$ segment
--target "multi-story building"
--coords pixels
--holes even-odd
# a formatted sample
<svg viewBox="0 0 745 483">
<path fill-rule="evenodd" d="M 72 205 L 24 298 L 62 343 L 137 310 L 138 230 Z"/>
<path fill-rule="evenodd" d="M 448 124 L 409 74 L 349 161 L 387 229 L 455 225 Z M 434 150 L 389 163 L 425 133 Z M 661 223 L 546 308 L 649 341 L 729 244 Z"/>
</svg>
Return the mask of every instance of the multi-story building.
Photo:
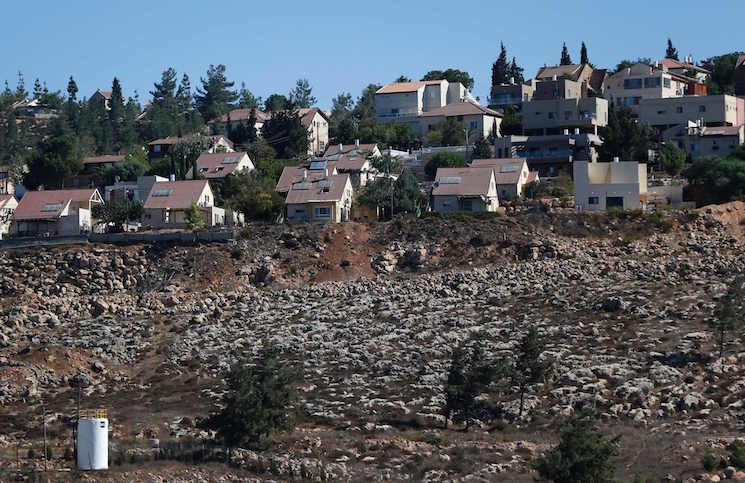
<svg viewBox="0 0 745 483">
<path fill-rule="evenodd" d="M 597 134 L 597 128 L 606 126 L 608 121 L 608 102 L 602 98 L 592 97 L 576 98 L 558 98 L 532 101 L 524 103 L 522 117 L 524 135 L 544 135 L 559 134 L 565 129 L 577 130 Z M 570 89 L 564 88 L 565 92 Z"/>
<path fill-rule="evenodd" d="M 742 115 L 738 111 L 738 107 L 742 108 L 743 102 L 739 102 L 738 98 L 728 95 L 713 95 L 711 96 L 692 96 L 643 99 L 639 104 L 638 109 L 640 121 L 657 128 L 664 129 L 680 125 L 685 125 L 689 122 L 700 122 L 702 126 L 734 126 L 742 124 Z"/>
<path fill-rule="evenodd" d="M 419 118 L 420 131 L 424 134 L 434 129 L 440 124 L 449 119 L 454 119 L 463 126 L 464 134 L 467 132 L 469 143 L 479 137 L 488 138 L 490 135 L 497 136 L 499 132 L 499 128 L 502 118 L 502 114 L 479 105 L 474 102 L 461 102 L 448 105 L 422 113 Z M 464 136 L 464 145 L 466 140 Z"/>
<path fill-rule="evenodd" d="M 538 171 L 540 178 L 557 176 L 562 172 L 569 175 L 571 167 L 571 163 L 577 160 L 592 161 L 597 161 L 598 157 L 597 148 L 603 144 L 601 138 L 595 134 L 581 133 L 578 128 L 571 132 L 566 128 L 562 134 L 554 135 L 524 136 L 507 136 L 495 140 L 495 157 L 500 158 L 526 158 L 530 171 Z"/>
<path fill-rule="evenodd" d="M 728 155 L 730 151 L 741 145 L 745 144 L 745 125 L 713 127 L 702 126 L 698 123 L 688 123 L 688 125 L 675 126 L 664 131 L 661 138 L 665 141 L 671 141 L 686 152 L 687 156 L 692 160 L 709 156 L 719 156 L 724 157 Z"/>
<path fill-rule="evenodd" d="M 530 80 L 520 83 L 515 83 L 513 78 L 509 84 L 503 84 L 491 87 L 491 95 L 489 99 L 489 107 L 496 109 L 504 109 L 510 106 L 521 106 L 523 102 L 531 101 L 536 88 L 536 80 Z"/>
<path fill-rule="evenodd" d="M 376 112 L 376 122 L 380 124 L 393 123 L 404 123 L 410 125 L 415 134 L 421 137 L 423 133 L 420 124 L 420 116 L 427 112 L 442 108 L 448 105 L 468 101 L 476 101 L 461 83 L 451 83 L 446 80 L 434 80 L 432 81 L 400 82 L 388 84 L 379 89 L 375 94 Z"/>
<path fill-rule="evenodd" d="M 642 100 L 685 96 L 687 79 L 680 75 L 669 72 L 664 67 L 652 66 L 642 63 L 637 63 L 610 76 L 605 80 L 604 91 L 604 97 L 617 108 L 623 105 L 628 106 L 634 111 L 638 113 L 638 107 Z"/>
</svg>

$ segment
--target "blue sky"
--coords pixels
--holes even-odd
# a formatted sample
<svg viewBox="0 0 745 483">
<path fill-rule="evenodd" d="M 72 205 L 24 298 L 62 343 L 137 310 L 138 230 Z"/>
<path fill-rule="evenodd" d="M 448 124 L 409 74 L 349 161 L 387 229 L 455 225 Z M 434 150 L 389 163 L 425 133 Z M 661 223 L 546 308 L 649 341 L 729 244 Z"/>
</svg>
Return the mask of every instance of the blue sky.
<svg viewBox="0 0 745 483">
<path fill-rule="evenodd" d="M 194 88 L 210 64 L 226 64 L 228 77 L 239 85 L 242 80 L 254 94 L 265 97 L 274 92 L 287 93 L 299 77 L 309 78 L 320 107 L 329 108 L 333 97 L 343 91 L 358 96 L 367 83 L 387 83 L 402 74 L 417 79 L 430 69 L 451 67 L 467 70 L 476 80 L 474 94 L 485 100 L 490 82 L 490 68 L 499 51 L 500 39 L 531 78 L 541 65 L 558 63 L 562 42 L 566 41 L 573 59 L 579 57 L 580 41 L 586 41 L 591 62 L 599 66 L 614 66 L 621 58 L 663 57 L 668 35 L 682 55 L 691 54 L 697 59 L 745 48 L 745 31 L 738 24 L 745 16 L 745 1 L 723 0 L 710 4 L 705 2 L 664 2 L 629 0 L 619 3 L 585 0 L 479 1 L 463 2 L 438 0 L 314 1 L 250 1 L 194 2 L 167 0 L 94 1 L 82 0 L 71 2 L 38 0 L 30 5 L 15 1 L 3 6 L 6 21 L 0 31 L 0 78 L 15 86 L 18 69 L 23 71 L 29 91 L 36 77 L 46 81 L 51 89 L 65 89 L 69 75 L 74 75 L 82 95 L 88 96 L 98 88 L 109 88 L 113 77 L 118 76 L 128 97 L 137 89 L 143 104 L 149 97 L 148 92 L 167 66 L 189 74 Z"/>
</svg>

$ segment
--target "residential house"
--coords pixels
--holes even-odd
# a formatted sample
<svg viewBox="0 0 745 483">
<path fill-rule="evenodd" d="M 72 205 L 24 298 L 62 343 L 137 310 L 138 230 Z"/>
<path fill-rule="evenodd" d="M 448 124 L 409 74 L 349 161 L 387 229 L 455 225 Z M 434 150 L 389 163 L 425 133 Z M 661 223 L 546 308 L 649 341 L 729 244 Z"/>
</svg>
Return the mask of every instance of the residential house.
<svg viewBox="0 0 745 483">
<path fill-rule="evenodd" d="M 585 82 L 589 83 L 591 77 L 594 69 L 588 64 L 569 64 L 567 65 L 545 66 L 540 68 L 536 76 L 536 80 L 540 81 L 564 78 L 568 78 L 581 83 Z"/>
<path fill-rule="evenodd" d="M 276 186 L 275 191 L 284 194 L 288 192 L 293 184 L 303 181 L 311 180 L 311 181 L 325 178 L 330 175 L 337 175 L 336 165 L 336 161 L 316 160 L 307 165 L 297 166 L 288 166 L 284 167 Z"/>
<path fill-rule="evenodd" d="M 581 82 L 566 78 L 557 78 L 555 79 L 537 81 L 533 96 L 531 100 L 570 99 L 588 97 L 588 82 Z"/>
<path fill-rule="evenodd" d="M 194 134 L 181 137 L 177 137 L 173 136 L 155 140 L 148 143 L 148 156 L 151 161 L 161 158 L 169 153 L 171 147 L 182 142 L 188 142 L 194 138 Z M 208 145 L 207 153 L 219 152 L 233 152 L 234 148 L 233 143 L 224 135 L 207 136 Z"/>
<path fill-rule="evenodd" d="M 709 127 L 703 126 L 699 123 L 690 122 L 686 125 L 676 126 L 663 131 L 662 136 L 663 141 L 671 141 L 686 152 L 689 159 L 694 160 L 709 156 L 717 156 L 724 157 L 728 155 L 730 151 L 741 145 L 745 144 L 745 125 L 731 126 Z"/>
<path fill-rule="evenodd" d="M 453 119 L 460 124 L 467 133 L 469 144 L 480 137 L 487 138 L 491 135 L 498 136 L 500 124 L 503 116 L 499 112 L 480 106 L 477 102 L 465 101 L 451 104 L 422 113 L 419 118 L 421 133 L 425 135 L 447 120 Z M 466 138 L 464 134 L 463 144 L 466 144 Z"/>
<path fill-rule="evenodd" d="M 377 124 L 396 123 L 409 124 L 415 134 L 421 137 L 425 134 L 422 130 L 418 119 L 422 114 L 451 104 L 475 100 L 465 87 L 459 83 L 451 83 L 446 80 L 433 80 L 431 81 L 399 82 L 388 84 L 379 89 L 375 94 L 376 114 L 376 120 Z"/>
<path fill-rule="evenodd" d="M 490 167 L 494 170 L 494 174 L 498 193 L 500 200 L 508 200 L 522 197 L 524 193 L 524 187 L 531 180 L 537 179 L 537 171 L 532 176 L 525 158 L 492 158 L 490 159 L 474 159 L 471 163 L 471 168 L 477 168 Z"/>
<path fill-rule="evenodd" d="M 309 140 L 308 154 L 312 156 L 318 156 L 322 154 L 328 146 L 329 140 L 329 118 L 322 110 L 317 107 L 299 109 L 298 113 L 301 119 L 301 124 L 308 130 Z"/>
<path fill-rule="evenodd" d="M 215 135 L 221 132 L 227 132 L 236 129 L 239 124 L 247 128 L 252 109 L 242 108 L 232 110 L 218 118 L 207 122 L 211 135 Z M 255 109 L 256 119 L 253 127 L 259 135 L 265 121 L 271 118 L 271 114 L 257 109 Z"/>
<path fill-rule="evenodd" d="M 602 144 L 602 139 L 596 134 L 581 133 L 578 128 L 572 131 L 565 129 L 562 134 L 531 136 L 521 136 L 513 135 L 495 139 L 495 154 L 497 158 L 525 157 L 530 171 L 537 171 L 541 177 L 556 177 L 562 172 L 567 174 L 571 173 L 571 163 L 577 160 L 597 161 L 598 155 L 597 150 Z"/>
<path fill-rule="evenodd" d="M 105 186 L 104 191 L 104 199 L 106 203 L 121 201 L 136 201 L 144 203 L 147 199 L 154 183 L 159 182 L 167 182 L 168 178 L 157 176 L 139 176 L 136 181 L 119 181 L 111 185 Z"/>
<path fill-rule="evenodd" d="M 214 206 L 214 196 L 208 180 L 195 180 L 157 182 L 153 184 L 144 206 L 143 224 L 155 229 L 174 228 L 186 228 L 187 213 L 192 209 L 192 203 L 196 202 L 200 209 L 205 226 L 210 227 L 226 224 L 231 224 L 231 216 L 226 217 L 225 209 Z"/>
<path fill-rule="evenodd" d="M 655 99 L 675 97 L 680 97 L 686 94 L 686 86 L 688 79 L 684 76 L 669 72 L 666 67 L 654 66 L 642 63 L 637 63 L 611 75 L 605 81 L 605 98 L 617 108 L 623 105 L 630 107 L 635 113 L 639 113 L 639 105 L 643 99 Z"/>
<path fill-rule="evenodd" d="M 690 55 L 687 56 L 681 61 L 675 59 L 667 58 L 658 61 L 657 65 L 665 69 L 669 72 L 677 75 L 686 77 L 704 86 L 705 88 L 705 83 L 711 75 L 710 71 L 694 64 L 693 59 Z M 686 93 L 690 95 L 707 95 L 705 94 L 698 94 L 691 92 Z"/>
<path fill-rule="evenodd" d="M 10 170 L 8 166 L 0 166 L 0 195 L 5 195 L 9 194 L 11 195 L 15 194 L 15 184 L 11 181 Z"/>
<path fill-rule="evenodd" d="M 348 221 L 350 217 L 353 197 L 353 187 L 348 174 L 328 175 L 318 179 L 307 178 L 292 184 L 286 198 L 284 212 L 285 220 L 289 223 L 307 222 L 312 223 L 335 223 Z"/>
<path fill-rule="evenodd" d="M 582 211 L 604 211 L 609 208 L 628 209 L 641 209 L 645 206 L 647 190 L 647 171 L 646 164 L 633 161 L 627 161 L 621 162 L 615 159 L 614 162 L 597 162 L 577 161 L 573 162 L 574 200 L 576 209 Z"/>
<path fill-rule="evenodd" d="M 520 83 L 515 83 L 512 78 L 510 83 L 492 86 L 489 101 L 489 107 L 503 110 L 510 106 L 515 106 L 519 108 L 523 103 L 532 100 L 537 84 L 535 80 L 530 80 Z"/>
<path fill-rule="evenodd" d="M 196 162 L 199 177 L 211 180 L 219 181 L 231 174 L 236 174 L 242 172 L 249 172 L 256 168 L 250 159 L 247 152 L 214 152 L 212 153 L 202 153 Z M 193 175 L 192 168 L 190 168 L 186 175 L 186 179 L 192 179 Z"/>
<path fill-rule="evenodd" d="M 434 212 L 443 213 L 460 211 L 479 212 L 493 212 L 498 210 L 499 202 L 496 181 L 493 167 L 466 167 L 464 168 L 438 168 L 431 194 L 431 205 Z"/>
<path fill-rule="evenodd" d="M 18 205 L 18 202 L 12 194 L 0 194 L 0 240 L 6 239 L 10 231 L 11 219 Z"/>
<path fill-rule="evenodd" d="M 89 99 L 89 102 L 93 103 L 96 102 L 103 102 L 105 107 L 107 111 L 111 109 L 110 104 L 111 99 L 112 95 L 112 91 L 98 89 Z M 124 102 L 124 98 L 122 98 L 122 102 Z"/>
<path fill-rule="evenodd" d="M 608 122 L 608 103 L 604 98 L 592 97 L 557 98 L 552 99 L 538 100 L 534 97 L 532 101 L 524 103 L 522 116 L 523 130 L 526 135 L 544 135 L 559 134 L 566 129 L 578 130 L 588 133 L 597 134 L 598 127 L 606 126 Z"/>
<path fill-rule="evenodd" d="M 357 138 L 354 144 L 333 144 L 328 146 L 323 155 L 322 158 L 329 160 L 337 160 L 341 155 L 359 154 L 367 156 L 377 157 L 381 156 L 381 152 L 377 145 L 373 143 L 369 144 L 361 144 Z"/>
<path fill-rule="evenodd" d="M 57 235 L 61 236 L 76 235 L 90 231 L 94 225 L 92 213 L 94 205 L 104 203 L 98 190 L 94 188 L 87 189 L 71 189 L 40 191 L 27 191 L 19 203 L 12 217 L 11 232 L 14 236 L 20 236 Z"/>
<path fill-rule="evenodd" d="M 741 124 L 743 114 L 737 111 L 739 107 L 742 111 L 743 102 L 734 96 L 726 95 L 714 95 L 710 96 L 687 96 L 679 97 L 642 99 L 639 105 L 639 120 L 651 126 L 662 129 L 680 125 L 685 125 L 689 122 L 700 122 L 704 126 L 735 126 Z"/>
<path fill-rule="evenodd" d="M 737 60 L 735 65 L 734 76 L 734 83 L 735 95 L 739 97 L 745 96 L 745 54 L 740 54 Z"/>
<path fill-rule="evenodd" d="M 122 163 L 125 159 L 125 155 L 103 155 L 99 156 L 93 156 L 84 158 L 82 162 L 83 168 L 79 174 L 65 179 L 65 186 L 69 186 L 79 188 L 93 187 L 97 180 L 106 168 Z"/>
</svg>

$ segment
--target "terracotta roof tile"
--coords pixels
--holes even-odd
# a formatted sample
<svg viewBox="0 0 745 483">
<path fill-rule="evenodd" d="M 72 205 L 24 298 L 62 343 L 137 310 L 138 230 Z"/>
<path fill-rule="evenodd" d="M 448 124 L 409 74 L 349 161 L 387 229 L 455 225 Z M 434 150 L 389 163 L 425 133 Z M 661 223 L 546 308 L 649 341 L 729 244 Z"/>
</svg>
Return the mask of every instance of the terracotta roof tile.
<svg viewBox="0 0 745 483">
<path fill-rule="evenodd" d="M 144 205 L 145 209 L 160 209 L 164 208 L 179 209 L 188 209 L 191 205 L 193 201 L 198 201 L 200 196 L 208 182 L 207 180 L 183 180 L 185 181 L 163 182 L 155 182 Z M 162 193 L 167 194 L 164 196 L 154 196 L 154 193 Z"/>
<path fill-rule="evenodd" d="M 489 192 L 489 187 L 493 171 L 492 167 L 474 168 L 464 167 L 466 168 L 438 168 L 433 187 L 432 195 L 436 196 L 440 196 L 444 195 L 449 196 L 455 195 L 462 196 L 487 196 Z"/>
<path fill-rule="evenodd" d="M 340 201 L 343 196 L 344 190 L 349 180 L 349 174 L 339 174 L 304 182 L 294 183 L 287 194 L 285 204 L 301 204 L 314 202 L 335 201 Z"/>
<path fill-rule="evenodd" d="M 91 200 L 98 191 L 94 188 L 89 189 L 52 190 L 38 191 L 27 191 L 22 198 L 13 216 L 13 220 L 57 219 L 66 206 L 72 202 L 86 202 Z"/>
<path fill-rule="evenodd" d="M 488 115 L 498 117 L 503 117 L 500 113 L 469 101 L 454 103 L 422 113 L 421 117 L 453 116 L 468 115 Z"/>
<path fill-rule="evenodd" d="M 216 153 L 204 153 L 197 159 L 196 164 L 199 171 L 199 175 L 206 179 L 219 178 L 223 178 L 236 171 L 238 164 L 242 157 L 249 155 L 245 152 L 220 152 Z M 186 178 L 192 178 L 192 168 L 190 168 L 186 175 Z"/>
<path fill-rule="evenodd" d="M 325 173 L 324 170 L 311 170 L 306 166 L 288 166 L 284 167 L 275 189 L 278 192 L 283 193 L 289 191 L 292 184 L 303 180 L 303 170 L 305 170 L 308 179 L 315 180 L 325 177 Z M 336 163 L 333 161 L 327 161 L 326 164 L 329 174 L 333 175 L 337 174 L 336 167 Z"/>
</svg>

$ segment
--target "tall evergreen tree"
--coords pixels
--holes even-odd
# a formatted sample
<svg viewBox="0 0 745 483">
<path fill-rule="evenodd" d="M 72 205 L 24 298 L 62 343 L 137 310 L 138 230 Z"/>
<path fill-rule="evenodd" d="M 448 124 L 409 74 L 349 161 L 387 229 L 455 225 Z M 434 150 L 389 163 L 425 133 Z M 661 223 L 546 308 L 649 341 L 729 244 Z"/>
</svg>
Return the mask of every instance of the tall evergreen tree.
<svg viewBox="0 0 745 483">
<path fill-rule="evenodd" d="M 519 416 L 521 419 L 523 413 L 524 405 L 524 396 L 527 390 L 530 386 L 539 382 L 543 379 L 550 367 L 548 363 L 540 360 L 540 356 L 544 350 L 545 346 L 543 341 L 539 336 L 536 328 L 531 326 L 526 334 L 521 341 L 518 347 L 518 354 L 512 372 L 512 384 L 517 387 L 520 395 Z"/>
<path fill-rule="evenodd" d="M 581 48 L 581 58 L 580 63 L 583 64 L 589 64 L 589 61 L 587 49 L 584 41 L 582 41 Z"/>
<path fill-rule="evenodd" d="M 289 96 L 288 96 L 291 103 L 298 108 L 309 108 L 316 102 L 316 98 L 312 94 L 312 89 L 307 79 L 298 79 L 296 83 L 296 87 L 290 91 Z"/>
<path fill-rule="evenodd" d="M 82 169 L 82 165 L 76 137 L 69 127 L 64 117 L 58 117 L 55 121 L 54 127 L 50 136 L 41 142 L 38 149 L 34 150 L 29 160 L 28 167 L 28 172 L 24 178 L 24 185 L 30 189 L 34 189 L 42 185 L 47 189 L 61 186 L 65 178 L 76 174 Z"/>
<path fill-rule="evenodd" d="M 73 76 L 70 76 L 67 87 L 68 99 L 68 103 L 75 103 L 77 99 L 78 88 Z"/>
<path fill-rule="evenodd" d="M 42 86 L 40 81 L 37 77 L 34 82 L 34 89 L 33 93 L 34 99 L 41 99 L 41 98 L 43 94 Z"/>
<path fill-rule="evenodd" d="M 186 115 L 192 110 L 192 97 L 190 81 L 188 74 L 184 73 L 176 94 L 176 98 L 179 111 L 181 115 Z"/>
<path fill-rule="evenodd" d="M 668 38 L 667 43 L 666 55 L 665 57 L 669 59 L 679 60 L 678 55 L 678 50 L 674 47 L 672 42 L 670 38 Z"/>
<path fill-rule="evenodd" d="M 255 97 L 246 86 L 244 82 L 242 82 L 239 92 L 238 108 L 247 109 L 260 109 L 262 103 L 260 97 Z"/>
<path fill-rule="evenodd" d="M 568 65 L 572 64 L 571 58 L 568 49 L 566 45 L 566 43 L 564 43 L 562 49 L 561 56 L 560 65 Z"/>
<path fill-rule="evenodd" d="M 229 111 L 238 99 L 238 95 L 236 91 L 232 89 L 234 82 L 229 82 L 225 76 L 226 69 L 225 65 L 221 64 L 215 66 L 211 64 L 207 72 L 207 78 L 200 78 L 201 86 L 197 88 L 197 93 L 194 97 L 196 106 L 200 112 L 205 121 L 209 121 L 223 115 Z"/>
<path fill-rule="evenodd" d="M 17 85 L 15 95 L 17 100 L 22 100 L 26 98 L 28 94 L 25 88 L 25 85 L 23 73 L 19 70 L 17 76 Z"/>
<path fill-rule="evenodd" d="M 112 144 L 114 151 L 118 151 L 122 149 L 122 134 L 125 111 L 124 100 L 121 86 L 119 81 L 115 76 L 112 83 L 112 89 L 111 98 L 109 102 L 109 106 L 108 117 L 112 132 Z"/>
<path fill-rule="evenodd" d="M 518 84 L 524 82 L 524 69 L 517 64 L 514 55 L 510 67 L 510 78 L 515 80 L 513 81 Z"/>
<path fill-rule="evenodd" d="M 508 63 L 506 49 L 502 41 L 500 44 L 500 53 L 497 59 L 492 66 L 491 83 L 492 87 L 508 83 L 510 76 L 510 67 Z"/>
</svg>

